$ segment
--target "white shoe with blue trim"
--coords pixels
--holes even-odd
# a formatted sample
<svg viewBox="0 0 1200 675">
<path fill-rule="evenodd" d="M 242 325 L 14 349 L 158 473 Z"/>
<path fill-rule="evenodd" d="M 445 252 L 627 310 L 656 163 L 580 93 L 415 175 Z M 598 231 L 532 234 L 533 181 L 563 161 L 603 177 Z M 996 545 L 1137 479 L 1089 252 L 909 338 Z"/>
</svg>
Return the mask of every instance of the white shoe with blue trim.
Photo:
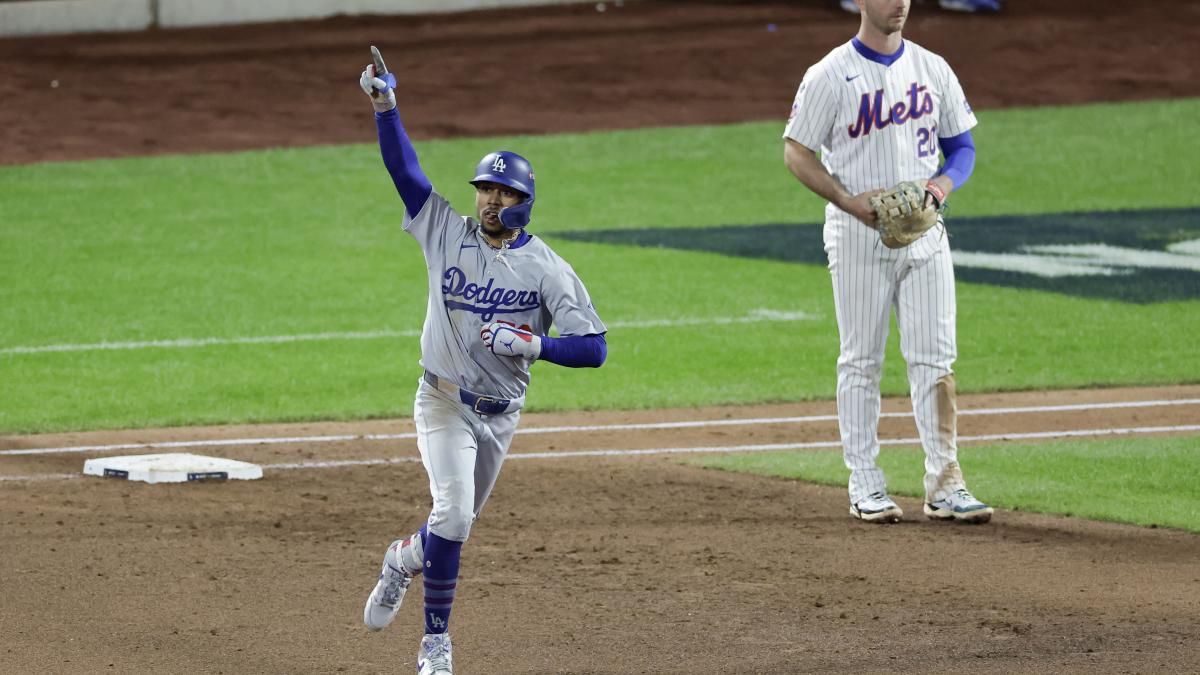
<svg viewBox="0 0 1200 675">
<path fill-rule="evenodd" d="M 390 545 L 385 555 L 379 578 L 364 607 L 364 623 L 369 630 L 378 631 L 388 626 L 394 619 L 400 607 L 407 589 L 416 574 L 411 569 L 421 570 L 420 564 L 412 561 L 419 559 L 420 538 L 418 533 L 409 538 L 395 541 Z"/>
<path fill-rule="evenodd" d="M 452 648 L 450 636 L 447 632 L 442 634 L 426 634 L 423 638 L 417 655 L 417 666 L 419 675 L 452 675 Z"/>
<path fill-rule="evenodd" d="M 956 520 L 973 523 L 984 523 L 989 521 L 993 513 L 993 508 L 976 499 L 966 488 L 961 488 L 951 493 L 946 499 L 924 504 L 924 513 L 928 518 L 936 520 Z"/>
<path fill-rule="evenodd" d="M 880 491 L 872 493 L 865 498 L 851 504 L 850 515 L 861 520 L 878 523 L 893 523 L 898 522 L 902 519 L 903 513 L 899 506 L 884 492 Z"/>
</svg>

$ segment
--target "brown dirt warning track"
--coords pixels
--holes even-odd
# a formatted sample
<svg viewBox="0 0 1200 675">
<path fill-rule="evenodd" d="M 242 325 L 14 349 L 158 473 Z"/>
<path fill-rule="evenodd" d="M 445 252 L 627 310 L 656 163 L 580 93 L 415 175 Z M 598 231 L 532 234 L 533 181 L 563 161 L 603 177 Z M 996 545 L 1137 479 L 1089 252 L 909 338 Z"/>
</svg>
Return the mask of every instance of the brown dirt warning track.
<svg viewBox="0 0 1200 675">
<path fill-rule="evenodd" d="M 340 18 L 319 22 L 224 27 L 139 33 L 0 40 L 0 163 L 7 163 L 375 141 L 375 131 L 356 79 L 369 58 L 368 45 L 378 44 L 402 82 L 401 108 L 413 138 L 553 132 L 778 119 L 781 131 L 805 68 L 855 32 L 858 19 L 836 9 L 834 0 L 757 0 L 630 2 L 599 13 L 592 4 L 454 15 Z M 1200 38 L 1200 1 L 1130 2 L 1123 0 L 1011 0 L 1002 16 L 961 15 L 938 11 L 930 0 L 915 5 L 904 35 L 948 58 L 976 109 L 1200 96 L 1200 78 L 1192 45 Z M 507 81 L 516 93 L 500 95 L 498 88 Z"/>
<path fill-rule="evenodd" d="M 499 483 L 467 546 L 452 625 L 459 673 L 1093 672 L 1195 672 L 1200 664 L 1200 536 L 1000 509 L 988 526 L 955 526 L 924 521 L 918 500 L 899 499 L 909 518 L 897 526 L 869 526 L 848 518 L 844 489 L 700 469 L 675 454 L 609 454 L 605 452 L 836 442 L 833 403 L 525 416 Z M 387 542 L 414 529 L 428 510 L 428 491 L 408 420 L 0 437 L 0 672 L 309 673 L 411 671 L 421 629 L 418 590 L 388 632 L 370 635 L 361 625 L 361 609 Z M 0 163 L 373 141 L 356 78 L 371 44 L 378 44 L 406 82 L 405 121 L 415 137 L 498 134 L 783 119 L 803 68 L 853 32 L 854 20 L 823 2 L 746 2 L 629 2 L 601 13 L 593 5 L 447 16 L 336 19 L 312 23 L 0 41 Z M 954 16 L 918 2 L 907 35 L 950 60 L 977 108 L 1200 95 L 1193 56 L 1200 2 L 1012 1 L 1000 17 Z M 972 438 L 1147 428 L 1194 426 L 1200 418 L 1200 386 L 975 395 L 961 397 L 961 457 L 970 478 Z M 229 440 L 250 441 L 181 449 L 267 464 L 262 481 L 156 486 L 77 475 L 88 456 L 164 451 L 156 447 L 74 450 L 81 446 Z M 527 81 L 520 98 L 490 96 L 507 63 Z M 916 436 L 911 418 L 888 417 L 880 431 L 889 440 Z M 902 413 L 908 402 L 893 399 L 884 410 Z M 975 484 L 984 499 L 1004 499 Z"/>
</svg>

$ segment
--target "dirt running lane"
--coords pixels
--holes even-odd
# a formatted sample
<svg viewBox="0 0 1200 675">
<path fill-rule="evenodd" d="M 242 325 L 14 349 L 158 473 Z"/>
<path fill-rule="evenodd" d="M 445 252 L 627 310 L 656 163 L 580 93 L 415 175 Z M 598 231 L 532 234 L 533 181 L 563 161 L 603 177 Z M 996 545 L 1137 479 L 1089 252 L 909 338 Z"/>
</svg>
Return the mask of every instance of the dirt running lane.
<svg viewBox="0 0 1200 675">
<path fill-rule="evenodd" d="M 869 526 L 848 517 L 844 489 L 705 470 L 668 455 L 561 458 L 562 452 L 835 442 L 834 406 L 829 402 L 775 406 L 526 416 L 522 429 L 720 421 L 722 425 L 519 434 L 498 486 L 465 551 L 453 624 L 459 669 L 468 673 L 930 672 L 968 667 L 974 672 L 1194 672 L 1200 623 L 1200 537 L 1180 532 L 1000 510 L 988 526 L 959 526 L 925 521 L 916 499 L 898 499 L 909 518 L 897 526 Z M 408 420 L 0 437 L 0 450 L 175 441 L 386 434 L 400 438 L 312 443 L 252 443 L 185 450 L 268 464 L 310 464 L 308 469 L 268 469 L 263 481 L 155 486 L 113 479 L 60 477 L 93 456 L 163 451 L 158 448 L 0 456 L 0 475 L 27 478 L 0 481 L 0 519 L 4 528 L 0 664 L 9 672 L 367 672 L 412 668 L 420 629 L 419 590 L 388 632 L 370 635 L 361 626 L 361 605 L 372 584 L 384 545 L 419 525 L 430 504 Z M 1200 419 L 1200 386 L 964 396 L 959 429 L 963 437 L 1191 425 Z M 884 438 L 912 438 L 916 431 L 910 417 L 886 419 Z M 1109 405 L 1094 409 L 978 414 L 990 409 Z M 321 467 L 324 462 L 393 458 L 396 464 Z M 732 424 L 738 420 L 813 417 L 813 421 Z M 1190 401 L 1175 405 L 1111 407 L 1146 400 Z M 964 443 L 959 455 L 970 475 L 972 444 Z M 907 400 L 889 400 L 884 411 L 905 412 Z M 515 459 L 544 451 L 560 458 Z"/>
</svg>

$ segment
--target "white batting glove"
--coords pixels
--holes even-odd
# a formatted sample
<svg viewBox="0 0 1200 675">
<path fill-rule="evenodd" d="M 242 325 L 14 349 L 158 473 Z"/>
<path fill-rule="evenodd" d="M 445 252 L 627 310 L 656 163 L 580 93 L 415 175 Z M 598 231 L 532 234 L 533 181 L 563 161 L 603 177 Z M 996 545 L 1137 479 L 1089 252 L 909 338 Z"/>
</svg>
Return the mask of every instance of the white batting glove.
<svg viewBox="0 0 1200 675">
<path fill-rule="evenodd" d="M 375 65 L 370 63 L 364 70 L 360 78 L 360 86 L 364 92 L 371 97 L 372 104 L 376 112 L 386 112 L 396 108 L 394 89 L 396 82 L 393 74 L 389 73 L 382 79 L 376 76 Z"/>
<path fill-rule="evenodd" d="M 532 360 L 539 358 L 541 350 L 541 338 L 526 330 L 519 328 L 509 322 L 495 321 L 483 326 L 481 330 L 481 337 L 486 347 L 493 353 L 499 356 L 528 358 Z"/>
</svg>

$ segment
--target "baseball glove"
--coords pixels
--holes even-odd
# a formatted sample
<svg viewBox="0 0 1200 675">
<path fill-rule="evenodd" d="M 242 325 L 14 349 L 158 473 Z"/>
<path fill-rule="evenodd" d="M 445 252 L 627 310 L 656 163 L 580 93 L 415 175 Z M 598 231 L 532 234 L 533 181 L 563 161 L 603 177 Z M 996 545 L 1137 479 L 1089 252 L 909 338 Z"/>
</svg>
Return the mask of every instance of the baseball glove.
<svg viewBox="0 0 1200 675">
<path fill-rule="evenodd" d="M 907 246 L 921 237 L 924 233 L 937 224 L 938 216 L 945 204 L 945 192 L 931 179 L 923 185 L 916 181 L 904 181 L 892 188 L 870 198 L 869 202 L 876 215 L 876 227 L 880 232 L 882 241 L 888 248 L 897 249 Z"/>
</svg>

